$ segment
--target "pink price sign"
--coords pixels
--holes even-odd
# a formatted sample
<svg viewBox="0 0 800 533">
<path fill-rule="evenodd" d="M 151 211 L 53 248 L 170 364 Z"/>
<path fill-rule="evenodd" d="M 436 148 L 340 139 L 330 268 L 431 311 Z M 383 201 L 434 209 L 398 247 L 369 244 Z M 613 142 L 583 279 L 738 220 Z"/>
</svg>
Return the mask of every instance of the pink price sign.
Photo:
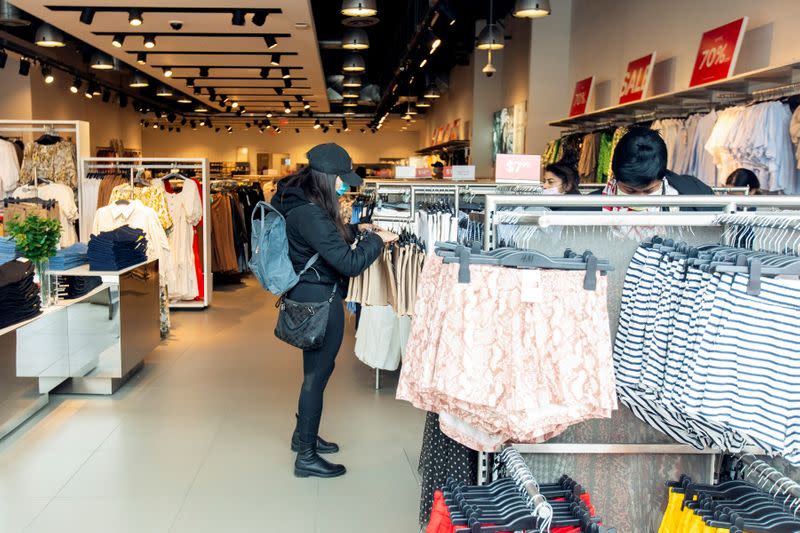
<svg viewBox="0 0 800 533">
<path fill-rule="evenodd" d="M 690 87 L 721 80 L 729 77 L 733 74 L 748 21 L 747 16 L 704 33 L 702 37 L 690 83 Z"/>
<path fill-rule="evenodd" d="M 541 155 L 498 154 L 496 159 L 495 178 L 495 182 L 512 183 L 525 183 L 540 182 L 541 170 Z"/>
</svg>

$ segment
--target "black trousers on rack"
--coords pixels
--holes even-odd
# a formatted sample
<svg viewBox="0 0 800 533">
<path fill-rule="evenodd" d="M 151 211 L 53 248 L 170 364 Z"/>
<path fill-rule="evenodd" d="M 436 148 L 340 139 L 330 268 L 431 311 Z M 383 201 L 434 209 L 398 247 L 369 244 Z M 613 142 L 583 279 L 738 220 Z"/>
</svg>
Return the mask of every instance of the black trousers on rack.
<svg viewBox="0 0 800 533">
<path fill-rule="evenodd" d="M 315 441 L 318 434 L 323 406 L 324 391 L 335 366 L 335 360 L 343 340 L 344 322 L 344 312 L 341 297 L 338 290 L 331 304 L 325 338 L 320 349 L 311 351 L 303 350 L 303 360 L 304 378 L 299 397 L 298 408 L 298 429 L 302 440 L 306 442 Z M 329 299 L 333 287 L 329 285 L 306 283 L 300 283 L 288 293 L 288 298 L 300 302 L 320 302 Z"/>
</svg>

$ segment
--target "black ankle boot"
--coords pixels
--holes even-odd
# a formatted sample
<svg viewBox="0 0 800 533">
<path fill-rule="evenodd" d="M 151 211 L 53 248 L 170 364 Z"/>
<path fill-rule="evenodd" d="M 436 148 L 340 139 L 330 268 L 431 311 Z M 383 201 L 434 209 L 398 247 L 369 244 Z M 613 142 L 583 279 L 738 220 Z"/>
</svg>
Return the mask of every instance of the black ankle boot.
<svg viewBox="0 0 800 533">
<path fill-rule="evenodd" d="M 317 449 L 315 450 L 320 454 L 330 454 L 339 452 L 339 446 L 335 443 L 326 441 L 318 436 L 316 444 Z M 291 441 L 291 450 L 294 452 L 300 452 L 300 434 L 299 429 L 296 425 Z M 295 418 L 299 418 L 297 414 Z"/>
<path fill-rule="evenodd" d="M 346 473 L 346 468 L 342 465 L 330 463 L 318 455 L 315 441 L 307 442 L 300 440 L 297 456 L 294 469 L 294 475 L 301 478 L 310 477 L 331 478 L 341 476 Z"/>
</svg>

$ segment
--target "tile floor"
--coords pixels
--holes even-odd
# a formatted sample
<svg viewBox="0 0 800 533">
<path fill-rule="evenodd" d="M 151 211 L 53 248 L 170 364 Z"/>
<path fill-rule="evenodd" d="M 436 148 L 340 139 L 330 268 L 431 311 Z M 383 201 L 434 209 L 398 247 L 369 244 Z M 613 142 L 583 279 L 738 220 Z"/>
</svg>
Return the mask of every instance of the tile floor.
<svg viewBox="0 0 800 533">
<path fill-rule="evenodd" d="M 251 532 L 284 531 L 332 533 L 373 530 L 388 533 L 411 533 L 417 531 L 419 488 L 416 469 L 425 414 L 393 398 L 397 375 L 385 375 L 383 390 L 374 391 L 374 373 L 352 356 L 353 334 L 352 320 L 326 396 L 322 435 L 341 444 L 342 450 L 335 458 L 348 466 L 348 475 L 334 480 L 297 479 L 292 476 L 293 455 L 288 449 L 301 377 L 300 353 L 274 340 L 275 302 L 249 279 L 246 285 L 218 289 L 210 311 L 173 313 L 173 334 L 146 361 L 146 366 L 112 397 L 52 396 L 48 407 L 0 443 L 0 533 L 26 532 L 67 533 Z"/>
</svg>

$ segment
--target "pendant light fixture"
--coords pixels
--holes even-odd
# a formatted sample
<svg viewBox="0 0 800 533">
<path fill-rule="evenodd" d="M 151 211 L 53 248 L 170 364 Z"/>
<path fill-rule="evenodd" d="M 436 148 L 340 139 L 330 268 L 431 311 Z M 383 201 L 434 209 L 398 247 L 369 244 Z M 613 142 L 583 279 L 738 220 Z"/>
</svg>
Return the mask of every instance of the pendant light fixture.
<svg viewBox="0 0 800 533">
<path fill-rule="evenodd" d="M 344 98 L 359 98 L 360 94 L 358 90 L 359 89 L 349 88 L 345 88 L 342 94 L 343 99 Z"/>
<path fill-rule="evenodd" d="M 99 70 L 113 70 L 114 66 L 113 60 L 108 56 L 101 52 L 96 52 L 92 55 L 90 67 L 94 69 Z"/>
<path fill-rule="evenodd" d="M 358 103 L 357 100 L 353 99 L 348 99 L 343 101 L 343 106 L 346 107 L 357 107 Z"/>
<path fill-rule="evenodd" d="M 515 7 L 513 13 L 514 17 L 527 18 L 539 18 L 549 16 L 551 13 L 550 0 L 516 0 Z"/>
<path fill-rule="evenodd" d="M 157 96 L 162 97 L 169 97 L 173 96 L 173 93 L 171 89 L 164 85 L 160 85 L 156 93 Z"/>
<path fill-rule="evenodd" d="M 365 62 L 362 56 L 356 53 L 349 53 L 345 58 L 343 65 L 343 71 L 350 73 L 360 73 L 365 71 Z"/>
<path fill-rule="evenodd" d="M 179 103 L 184 104 L 188 104 L 192 103 L 192 100 L 184 96 L 182 96 L 176 101 Z"/>
<path fill-rule="evenodd" d="M 129 25 L 137 27 L 143 25 L 143 19 L 142 10 L 138 9 L 131 9 L 129 12 Z"/>
<path fill-rule="evenodd" d="M 54 82 L 55 78 L 52 72 L 51 67 L 47 65 L 43 65 L 41 69 L 43 78 L 46 84 L 51 84 Z"/>
<path fill-rule="evenodd" d="M 342 15 L 354 17 L 371 17 L 377 15 L 376 0 L 344 0 L 342 4 L 341 13 Z"/>
<path fill-rule="evenodd" d="M 205 113 L 209 111 L 208 110 L 203 104 L 197 104 L 199 105 L 195 108 L 195 112 L 201 113 Z M 200 124 L 202 127 L 204 124 L 204 122 L 202 120 Z"/>
<path fill-rule="evenodd" d="M 148 87 L 149 83 L 146 77 L 142 74 L 137 72 L 133 76 L 129 84 L 129 87 L 134 88 L 141 88 Z"/>
<path fill-rule="evenodd" d="M 437 99 L 441 97 L 441 93 L 438 87 L 434 83 L 428 84 L 428 86 L 423 97 L 427 99 Z"/>
<path fill-rule="evenodd" d="M 483 50 L 499 50 L 504 48 L 504 43 L 503 34 L 498 25 L 494 23 L 493 12 L 493 0 L 490 0 L 489 7 L 489 18 L 487 24 L 480 33 L 477 40 L 477 48 Z"/>
<path fill-rule="evenodd" d="M 416 103 L 416 107 L 419 108 L 429 108 L 431 107 L 431 103 L 423 98 L 424 99 L 418 99 Z"/>
<path fill-rule="evenodd" d="M 360 76 L 354 75 L 349 75 L 344 77 L 343 83 L 343 87 L 350 88 L 358 88 L 362 87 L 362 82 Z"/>
<path fill-rule="evenodd" d="M 6 0 L 0 0 L 0 26 L 13 27 L 20 27 L 29 26 L 31 22 L 23 18 L 21 13 L 17 8 L 13 6 Z"/>
<path fill-rule="evenodd" d="M 342 48 L 349 50 L 365 50 L 369 48 L 369 39 L 367 33 L 363 29 L 357 28 L 349 28 L 345 30 L 342 42 Z"/>
<path fill-rule="evenodd" d="M 42 47 L 51 48 L 65 47 L 64 37 L 62 32 L 49 24 L 44 23 L 40 25 L 35 34 L 35 44 Z"/>
</svg>

